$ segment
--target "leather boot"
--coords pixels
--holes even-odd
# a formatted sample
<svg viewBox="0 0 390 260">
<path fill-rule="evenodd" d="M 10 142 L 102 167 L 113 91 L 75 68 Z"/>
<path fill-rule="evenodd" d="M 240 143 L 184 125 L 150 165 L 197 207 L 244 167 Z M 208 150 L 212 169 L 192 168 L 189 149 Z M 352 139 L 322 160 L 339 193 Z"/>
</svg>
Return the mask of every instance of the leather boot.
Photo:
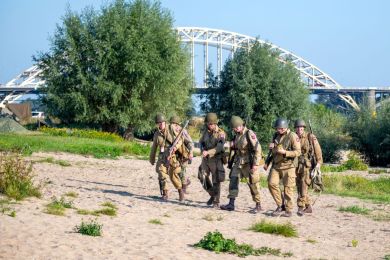
<svg viewBox="0 0 390 260">
<path fill-rule="evenodd" d="M 257 202 L 255 208 L 255 212 L 257 213 L 261 211 L 262 210 L 261 205 L 261 203 L 259 202 Z"/>
<path fill-rule="evenodd" d="M 223 209 L 221 210 L 234 211 L 235 208 L 234 203 L 235 199 L 234 198 L 230 198 L 229 203 L 225 205 L 223 205 L 219 208 Z"/>
<path fill-rule="evenodd" d="M 183 201 L 184 199 L 184 193 L 182 189 L 178 189 L 179 197 L 179 201 Z"/>
<path fill-rule="evenodd" d="M 165 201 L 169 200 L 168 199 L 168 190 L 163 190 L 162 200 Z"/>
<path fill-rule="evenodd" d="M 297 215 L 299 216 L 303 216 L 304 214 L 304 207 L 299 206 L 298 209 Z"/>
<path fill-rule="evenodd" d="M 291 217 L 292 215 L 291 211 L 287 211 L 287 210 L 280 216 L 285 217 Z"/>
<path fill-rule="evenodd" d="M 282 211 L 286 211 L 286 207 L 285 204 L 284 205 L 283 203 L 281 207 Z"/>
<path fill-rule="evenodd" d="M 213 205 L 214 200 L 214 196 L 210 196 L 210 198 L 207 202 L 208 207 L 209 206 Z"/>
<path fill-rule="evenodd" d="M 302 211 L 305 213 L 312 213 L 312 209 L 311 205 L 306 205 L 306 208 Z"/>
<path fill-rule="evenodd" d="M 282 212 L 283 211 L 281 207 L 282 206 L 278 206 L 272 213 L 272 217 L 273 215 L 274 217 L 279 216 Z"/>
</svg>

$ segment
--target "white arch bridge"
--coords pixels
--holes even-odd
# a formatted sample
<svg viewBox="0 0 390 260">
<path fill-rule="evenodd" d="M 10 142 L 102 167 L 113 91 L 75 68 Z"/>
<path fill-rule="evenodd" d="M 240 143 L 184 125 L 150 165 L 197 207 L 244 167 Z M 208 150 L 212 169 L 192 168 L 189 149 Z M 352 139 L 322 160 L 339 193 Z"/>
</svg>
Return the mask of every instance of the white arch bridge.
<svg viewBox="0 0 390 260">
<path fill-rule="evenodd" d="M 224 59 L 223 54 L 227 51 L 229 55 L 234 55 L 235 51 L 240 48 L 249 48 L 257 41 L 263 44 L 268 44 L 272 50 L 278 51 L 280 62 L 291 62 L 300 73 L 301 78 L 305 85 L 314 93 L 335 93 L 348 104 L 355 109 L 359 110 L 359 106 L 348 93 L 352 93 L 349 88 L 341 87 L 334 79 L 314 65 L 302 58 L 286 50 L 271 43 L 268 43 L 260 39 L 232 32 L 221 30 L 207 28 L 193 27 L 177 27 L 176 30 L 180 38 L 181 42 L 189 47 L 191 58 L 191 69 L 194 80 L 196 77 L 195 64 L 196 51 L 196 47 L 203 46 L 203 76 L 202 85 L 194 84 L 197 90 L 203 90 L 208 87 L 205 84 L 207 76 L 206 71 L 210 62 L 210 48 L 216 48 L 217 75 L 222 69 Z M 21 94 L 33 91 L 37 91 L 39 87 L 44 86 L 44 81 L 38 77 L 40 72 L 37 66 L 33 66 L 22 73 L 4 85 L 0 86 L 0 92 L 5 92 L 10 93 L 0 104 L 2 107 L 4 100 L 12 101 L 19 98 Z M 359 92 L 368 92 L 375 105 L 375 94 L 390 94 L 390 87 L 386 88 L 359 88 Z"/>
</svg>

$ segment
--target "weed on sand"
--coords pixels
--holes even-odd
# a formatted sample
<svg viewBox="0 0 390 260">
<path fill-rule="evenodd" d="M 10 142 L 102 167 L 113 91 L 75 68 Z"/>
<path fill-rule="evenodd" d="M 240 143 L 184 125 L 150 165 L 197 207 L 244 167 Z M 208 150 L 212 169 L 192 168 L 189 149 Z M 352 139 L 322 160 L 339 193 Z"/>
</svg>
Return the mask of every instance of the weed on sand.
<svg viewBox="0 0 390 260">
<path fill-rule="evenodd" d="M 363 215 L 367 215 L 369 214 L 371 210 L 366 208 L 357 206 L 358 205 L 354 205 L 352 206 L 344 207 L 340 207 L 338 210 L 338 211 L 343 212 L 347 212 L 357 214 Z"/>
<path fill-rule="evenodd" d="M 75 231 L 84 235 L 95 236 L 101 236 L 102 232 L 102 229 L 103 225 L 98 223 L 97 220 L 90 220 L 90 222 L 86 222 L 82 221 L 81 225 L 75 227 Z"/>
<path fill-rule="evenodd" d="M 68 208 L 72 208 L 72 202 L 70 201 L 64 201 L 66 200 L 62 197 L 59 201 L 56 197 L 52 197 L 52 202 L 46 205 L 46 209 L 45 213 L 54 215 L 63 216 L 65 215 L 65 210 Z"/>
<path fill-rule="evenodd" d="M 255 223 L 248 229 L 257 232 L 280 235 L 287 237 L 296 237 L 298 236 L 296 228 L 290 223 L 282 224 L 271 222 L 273 221 L 262 220 L 261 222 Z"/>
<path fill-rule="evenodd" d="M 150 225 L 151 224 L 162 225 L 164 224 L 160 221 L 162 220 L 156 219 L 153 219 L 149 220 Z"/>
</svg>

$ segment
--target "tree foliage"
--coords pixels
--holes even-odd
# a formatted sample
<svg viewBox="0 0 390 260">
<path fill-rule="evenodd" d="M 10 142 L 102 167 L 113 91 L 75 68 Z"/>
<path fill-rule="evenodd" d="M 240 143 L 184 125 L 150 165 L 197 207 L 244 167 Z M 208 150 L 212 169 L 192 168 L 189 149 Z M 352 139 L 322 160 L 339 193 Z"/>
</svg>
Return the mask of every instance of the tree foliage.
<svg viewBox="0 0 390 260">
<path fill-rule="evenodd" d="M 347 126 L 349 133 L 353 140 L 352 145 L 353 147 L 363 153 L 369 161 L 371 165 L 384 166 L 388 166 L 390 163 L 390 104 L 384 103 L 376 112 L 372 112 L 368 107 L 363 107 L 362 111 L 356 113 L 352 115 Z"/>
<path fill-rule="evenodd" d="M 101 126 L 106 130 L 114 132 L 120 127 L 139 132 L 150 131 L 153 125 L 153 118 L 156 112 L 184 115 L 189 108 L 190 102 L 191 81 L 188 66 L 188 55 L 181 46 L 176 33 L 172 30 L 173 18 L 169 12 L 161 7 L 160 3 L 141 0 L 130 1 L 119 0 L 102 7 L 100 12 L 88 7 L 80 14 L 68 10 L 62 21 L 51 40 L 51 48 L 49 52 L 40 54 L 35 59 L 44 71 L 42 76 L 46 82 L 46 94 L 44 100 L 49 114 L 59 118 L 66 123 L 81 123 Z"/>
<path fill-rule="evenodd" d="M 273 132 L 272 123 L 278 117 L 284 117 L 290 119 L 298 118 L 307 108 L 309 102 L 308 97 L 308 92 L 304 87 L 297 70 L 290 63 L 283 63 L 278 60 L 278 53 L 271 50 L 269 45 L 265 44 L 255 43 L 250 50 L 244 49 L 239 49 L 232 58 L 227 61 L 222 71 L 219 80 L 209 69 L 208 78 L 208 84 L 212 89 L 212 93 L 205 96 L 205 100 L 201 105 L 202 111 L 214 111 L 219 113 L 223 123 L 227 125 L 230 119 L 231 115 L 237 115 L 242 117 L 246 121 L 250 128 L 257 132 L 261 142 L 269 142 Z"/>
</svg>

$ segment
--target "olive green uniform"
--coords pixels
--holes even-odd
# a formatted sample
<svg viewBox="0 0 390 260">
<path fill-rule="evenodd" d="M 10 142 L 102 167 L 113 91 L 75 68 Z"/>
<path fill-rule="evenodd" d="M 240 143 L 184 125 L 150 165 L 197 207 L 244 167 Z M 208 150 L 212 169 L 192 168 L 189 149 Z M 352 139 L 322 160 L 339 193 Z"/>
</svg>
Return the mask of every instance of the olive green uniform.
<svg viewBox="0 0 390 260">
<path fill-rule="evenodd" d="M 181 171 L 179 175 L 180 179 L 181 179 L 182 185 L 183 187 L 188 185 L 190 182 L 187 176 L 186 175 L 186 169 L 188 165 L 189 161 L 187 160 L 181 160 Z M 183 130 L 183 139 L 186 149 L 185 153 L 193 155 L 193 149 L 194 147 L 192 139 L 186 130 Z"/>
<path fill-rule="evenodd" d="M 151 149 L 149 160 L 152 165 L 154 165 L 157 151 L 158 147 L 159 149 L 158 158 L 156 166 L 156 172 L 157 172 L 161 190 L 167 190 L 167 179 L 169 175 L 173 185 L 177 189 L 182 189 L 182 183 L 180 178 L 181 166 L 179 159 L 180 151 L 184 141 L 184 139 L 182 136 L 176 146 L 176 151 L 171 157 L 168 169 L 166 164 L 169 153 L 169 149 L 173 142 L 177 133 L 172 129 L 171 125 L 167 124 L 163 132 L 158 129 L 155 133 L 153 139 L 153 143 Z"/>
<path fill-rule="evenodd" d="M 216 129 L 212 131 L 207 129 L 203 131 L 202 135 L 199 141 L 201 145 L 201 151 L 208 151 L 208 157 L 203 157 L 199 170 L 198 177 L 203 187 L 209 194 L 213 199 L 214 203 L 218 204 L 220 199 L 220 183 L 224 181 L 225 177 L 225 170 L 223 165 L 224 147 L 226 135 L 224 131 L 216 125 Z M 211 175 L 211 182 L 210 179 L 210 173 Z"/>
<path fill-rule="evenodd" d="M 298 167 L 296 172 L 297 176 L 296 182 L 298 190 L 298 196 L 297 203 L 299 207 L 308 207 L 311 203 L 310 199 L 308 195 L 308 189 L 311 183 L 310 173 L 310 169 L 316 166 L 311 164 L 311 156 L 315 156 L 315 161 L 321 165 L 323 163 L 322 154 L 321 148 L 316 137 L 312 134 L 304 132 L 300 138 L 301 150 L 301 154 L 298 161 Z"/>
<path fill-rule="evenodd" d="M 233 141 L 233 149 L 235 149 L 236 154 L 233 165 L 230 175 L 229 192 L 228 198 L 233 199 L 237 197 L 239 192 L 239 178 L 248 178 L 248 185 L 253 199 L 256 203 L 260 203 L 260 196 L 258 184 L 260 180 L 260 175 L 259 171 L 252 172 L 251 168 L 250 159 L 251 153 L 254 153 L 253 160 L 253 165 L 259 166 L 262 158 L 261 146 L 254 132 L 244 127 L 242 133 L 236 135 Z"/>
<path fill-rule="evenodd" d="M 279 183 L 281 179 L 284 186 L 284 193 L 286 204 L 286 211 L 291 212 L 293 208 L 293 204 L 292 200 L 294 192 L 294 187 L 296 184 L 296 173 L 297 161 L 298 157 L 301 153 L 301 148 L 299 139 L 297 135 L 293 132 L 288 129 L 282 136 L 278 132 L 274 141 L 274 147 L 272 150 L 272 167 L 270 173 L 268 177 L 268 188 L 278 207 L 281 207 L 282 203 L 281 190 L 280 192 Z M 285 149 L 287 153 L 283 155 L 276 152 L 281 148 Z"/>
</svg>

